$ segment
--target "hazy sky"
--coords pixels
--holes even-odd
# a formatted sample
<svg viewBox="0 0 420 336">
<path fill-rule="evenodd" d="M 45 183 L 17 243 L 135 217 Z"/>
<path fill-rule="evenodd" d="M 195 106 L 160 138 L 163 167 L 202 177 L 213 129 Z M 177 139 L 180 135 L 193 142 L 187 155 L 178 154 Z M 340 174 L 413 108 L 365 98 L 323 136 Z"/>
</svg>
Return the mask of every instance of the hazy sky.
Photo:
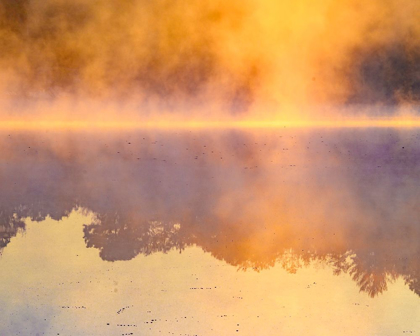
<svg viewBox="0 0 420 336">
<path fill-rule="evenodd" d="M 342 0 L 307 0 L 285 1 L 259 0 L 204 1 L 134 0 L 119 1 L 61 0 L 5 0 L 0 3 L 0 91 L 2 117 L 13 113 L 46 114 L 58 117 L 65 115 L 99 116 L 110 115 L 162 116 L 171 113 L 185 118 L 204 119 L 216 117 L 289 118 L 328 117 L 335 114 L 334 110 L 325 110 L 325 106 L 371 105 L 380 106 L 410 106 L 420 99 L 420 22 L 420 2 L 413 0 Z M 368 115 L 389 114 L 389 109 L 368 110 Z"/>
</svg>

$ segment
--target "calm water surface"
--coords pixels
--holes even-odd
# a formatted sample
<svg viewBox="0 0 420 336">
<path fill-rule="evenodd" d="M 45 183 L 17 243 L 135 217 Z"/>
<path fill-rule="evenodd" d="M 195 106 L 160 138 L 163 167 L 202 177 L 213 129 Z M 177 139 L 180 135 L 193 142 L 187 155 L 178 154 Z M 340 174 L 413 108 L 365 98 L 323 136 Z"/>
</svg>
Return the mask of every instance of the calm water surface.
<svg viewBox="0 0 420 336">
<path fill-rule="evenodd" d="M 303 130 L 280 129 L 273 131 L 192 131 L 86 132 L 4 132 L 0 134 L 0 335 L 396 335 L 420 333 L 420 131 L 387 129 Z"/>
</svg>

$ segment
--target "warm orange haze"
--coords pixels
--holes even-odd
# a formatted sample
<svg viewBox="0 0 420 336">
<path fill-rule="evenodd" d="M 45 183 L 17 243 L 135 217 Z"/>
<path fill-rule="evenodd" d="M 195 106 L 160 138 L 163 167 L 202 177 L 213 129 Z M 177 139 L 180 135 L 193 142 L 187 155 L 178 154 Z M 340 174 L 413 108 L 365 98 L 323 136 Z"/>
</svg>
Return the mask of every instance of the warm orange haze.
<svg viewBox="0 0 420 336">
<path fill-rule="evenodd" d="M 420 2 L 411 0 L 365 1 L 358 0 L 236 1 L 147 1 L 133 0 L 125 1 L 5 0 L 0 3 L 0 76 L 1 120 L 25 120 L 31 117 L 59 121 L 92 119 L 118 121 L 130 119 L 167 121 L 168 117 L 179 121 L 236 120 L 266 120 L 303 122 L 320 119 L 334 121 L 337 117 L 355 119 L 417 116 L 420 96 L 419 60 L 420 54 Z"/>
<path fill-rule="evenodd" d="M 197 336 L 395 335 L 420 333 L 420 1 L 410 0 L 223 0 L 0 0 L 0 336 L 164 335 Z"/>
<path fill-rule="evenodd" d="M 111 334 L 156 335 L 161 334 L 224 335 L 287 334 L 334 335 L 339 328 L 345 328 L 344 335 L 396 334 L 419 329 L 420 266 L 418 189 L 420 137 L 417 129 L 354 129 L 296 128 L 264 130 L 116 130 L 112 132 L 94 131 L 2 131 L 0 141 L 2 154 L 0 204 L 0 261 L 3 273 L 0 293 L 2 312 L 0 330 L 3 334 L 54 335 L 106 335 Z"/>
</svg>

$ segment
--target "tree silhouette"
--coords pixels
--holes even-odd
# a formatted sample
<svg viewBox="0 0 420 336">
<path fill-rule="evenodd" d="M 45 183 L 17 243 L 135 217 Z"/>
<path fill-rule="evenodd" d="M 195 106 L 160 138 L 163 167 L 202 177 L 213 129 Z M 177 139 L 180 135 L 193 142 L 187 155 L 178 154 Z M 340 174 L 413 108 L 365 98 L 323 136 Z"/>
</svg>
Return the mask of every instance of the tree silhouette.
<svg viewBox="0 0 420 336">
<path fill-rule="evenodd" d="M 251 134 L 233 132 L 220 134 L 215 138 L 207 133 L 198 138 L 194 134 L 166 135 L 147 140 L 148 134 L 132 134 L 129 142 L 106 135 L 92 135 L 86 138 L 69 136 L 58 149 L 40 136 L 27 135 L 14 139 L 4 138 L 0 147 L 8 164 L 0 166 L 1 189 L 0 194 L 0 250 L 4 249 L 17 234 L 25 230 L 25 220 L 42 221 L 48 216 L 59 221 L 75 209 L 85 209 L 96 216 L 82 228 L 86 247 L 98 249 L 100 258 L 107 261 L 130 260 L 141 254 L 166 253 L 173 250 L 181 251 L 190 246 L 197 246 L 214 257 L 242 270 L 260 271 L 278 265 L 291 273 L 315 263 L 331 266 L 333 274 L 348 274 L 362 291 L 373 297 L 383 293 L 395 279 L 402 278 L 413 292 L 420 294 L 420 241 L 420 228 L 416 220 L 420 215 L 418 192 L 420 147 L 414 144 L 409 148 L 401 148 L 399 142 L 412 138 L 409 132 L 403 140 L 400 133 L 378 131 L 373 138 L 362 133 L 332 133 L 327 137 L 306 133 L 299 136 L 299 143 L 315 145 L 313 153 L 291 140 L 289 145 L 298 153 L 291 156 L 284 151 L 285 145 L 277 135 L 268 135 L 262 144 Z M 300 161 L 304 168 L 289 166 L 290 162 Z M 334 146 L 324 146 L 327 141 L 333 142 Z"/>
</svg>

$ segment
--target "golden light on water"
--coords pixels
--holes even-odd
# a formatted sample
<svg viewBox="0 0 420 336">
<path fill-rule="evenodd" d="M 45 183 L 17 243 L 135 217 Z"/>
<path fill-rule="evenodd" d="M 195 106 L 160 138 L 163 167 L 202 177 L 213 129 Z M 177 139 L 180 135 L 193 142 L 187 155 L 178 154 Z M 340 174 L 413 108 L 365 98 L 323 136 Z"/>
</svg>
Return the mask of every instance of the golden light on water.
<svg viewBox="0 0 420 336">
<path fill-rule="evenodd" d="M 344 335 L 348 336 L 413 334 L 419 332 L 420 262 L 420 181 L 420 0 L 126 0 L 0 0 L 0 270 L 0 335 L 227 335 Z"/>
<path fill-rule="evenodd" d="M 165 333 L 215 335 L 243 334 L 248 336 L 286 334 L 336 335 L 338 328 L 345 328 L 344 335 L 397 333 L 419 328 L 419 227 L 416 220 L 420 213 L 418 191 L 419 133 L 417 129 L 367 129 L 284 128 L 280 129 L 237 129 L 160 132 L 155 129 L 128 130 L 122 132 L 9 131 L 0 132 L 0 151 L 2 155 L 0 201 L 0 263 L 2 270 L 0 335 L 31 330 L 39 334 L 89 334 L 130 333 L 151 336 Z"/>
<path fill-rule="evenodd" d="M 330 121 L 326 120 L 312 121 L 263 121 L 259 120 L 223 121 L 124 121 L 55 121 L 29 120 L 25 121 L 17 120 L 16 121 L 10 120 L 0 122 L 0 129 L 9 130 L 32 130 L 53 129 L 57 130 L 62 129 L 72 129 L 76 130 L 81 129 L 89 130 L 102 129 L 128 130 L 143 129 L 209 129 L 260 129 L 269 128 L 273 129 L 290 128 L 322 128 L 326 129 L 331 128 L 420 128 L 420 119 L 390 119 L 371 119 Z"/>
</svg>

